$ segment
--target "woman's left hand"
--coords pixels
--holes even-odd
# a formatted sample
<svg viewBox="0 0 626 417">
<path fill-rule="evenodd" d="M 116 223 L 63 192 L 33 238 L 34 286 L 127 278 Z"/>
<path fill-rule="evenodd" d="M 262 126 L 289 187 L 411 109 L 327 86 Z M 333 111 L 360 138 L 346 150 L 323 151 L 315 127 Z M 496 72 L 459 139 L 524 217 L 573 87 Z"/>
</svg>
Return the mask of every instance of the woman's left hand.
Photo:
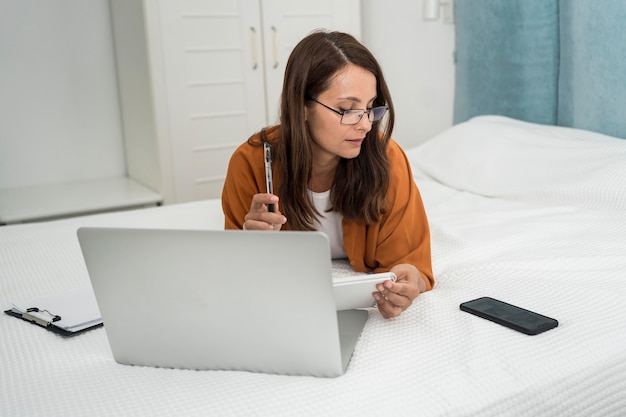
<svg viewBox="0 0 626 417">
<path fill-rule="evenodd" d="M 425 283 L 420 273 L 416 267 L 410 264 L 398 264 L 391 268 L 390 272 L 394 272 L 397 278 L 396 282 L 388 280 L 377 285 L 378 292 L 372 293 L 375 299 L 380 313 L 386 318 L 392 318 L 398 316 L 411 305 L 414 299 L 418 297 L 421 292 L 425 291 L 426 287 Z"/>
</svg>

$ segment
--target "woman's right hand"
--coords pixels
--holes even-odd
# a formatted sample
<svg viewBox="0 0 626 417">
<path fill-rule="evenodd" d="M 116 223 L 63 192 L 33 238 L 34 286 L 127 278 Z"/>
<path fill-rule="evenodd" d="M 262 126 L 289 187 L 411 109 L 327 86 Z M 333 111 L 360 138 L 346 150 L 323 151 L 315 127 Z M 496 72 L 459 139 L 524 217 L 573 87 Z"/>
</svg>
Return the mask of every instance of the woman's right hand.
<svg viewBox="0 0 626 417">
<path fill-rule="evenodd" d="M 280 230 L 283 224 L 285 224 L 287 220 L 285 216 L 279 211 L 278 204 L 279 199 L 276 195 L 264 193 L 254 194 L 251 204 L 250 211 L 245 215 L 243 226 L 243 230 Z M 270 212 L 267 207 L 272 203 L 274 206 L 274 211 Z"/>
</svg>

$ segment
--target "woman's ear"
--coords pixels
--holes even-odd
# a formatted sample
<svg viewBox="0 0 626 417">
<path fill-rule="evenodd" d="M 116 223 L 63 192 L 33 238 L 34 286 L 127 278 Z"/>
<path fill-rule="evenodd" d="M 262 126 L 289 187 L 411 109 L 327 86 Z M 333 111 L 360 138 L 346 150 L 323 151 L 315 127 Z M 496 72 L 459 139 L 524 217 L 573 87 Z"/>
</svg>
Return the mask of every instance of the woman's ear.
<svg viewBox="0 0 626 417">
<path fill-rule="evenodd" d="M 306 104 L 304 107 L 304 118 L 305 122 L 308 122 L 309 110 L 309 108 Z"/>
</svg>

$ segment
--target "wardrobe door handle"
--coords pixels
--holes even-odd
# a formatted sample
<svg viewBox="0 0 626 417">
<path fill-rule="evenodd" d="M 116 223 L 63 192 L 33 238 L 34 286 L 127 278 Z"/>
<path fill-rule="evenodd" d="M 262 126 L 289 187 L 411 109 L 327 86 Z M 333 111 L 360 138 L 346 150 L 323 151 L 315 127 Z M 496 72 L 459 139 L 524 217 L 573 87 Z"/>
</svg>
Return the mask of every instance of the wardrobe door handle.
<svg viewBox="0 0 626 417">
<path fill-rule="evenodd" d="M 255 28 L 254 27 L 250 27 L 251 37 L 251 44 L 252 66 L 252 70 L 256 70 L 258 66 L 257 40 L 257 33 Z"/>
<path fill-rule="evenodd" d="M 274 69 L 278 68 L 279 63 L 278 58 L 279 53 L 278 48 L 278 32 L 276 27 L 271 25 L 273 44 L 273 49 L 274 63 L 273 67 Z"/>
</svg>

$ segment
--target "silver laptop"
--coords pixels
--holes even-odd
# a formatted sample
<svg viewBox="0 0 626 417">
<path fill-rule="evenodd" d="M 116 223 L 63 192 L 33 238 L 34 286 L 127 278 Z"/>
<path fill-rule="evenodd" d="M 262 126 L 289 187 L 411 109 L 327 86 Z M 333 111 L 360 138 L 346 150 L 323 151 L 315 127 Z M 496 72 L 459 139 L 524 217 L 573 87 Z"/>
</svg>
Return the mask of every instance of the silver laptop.
<svg viewBox="0 0 626 417">
<path fill-rule="evenodd" d="M 95 228 L 78 229 L 78 237 L 112 352 L 116 361 L 123 364 L 202 370 L 236 370 L 280 374 L 334 377 L 344 373 L 368 316 L 367 310 L 337 311 L 334 300 L 329 243 L 326 235 L 316 232 L 271 232 L 204 230 L 174 230 Z"/>
</svg>

